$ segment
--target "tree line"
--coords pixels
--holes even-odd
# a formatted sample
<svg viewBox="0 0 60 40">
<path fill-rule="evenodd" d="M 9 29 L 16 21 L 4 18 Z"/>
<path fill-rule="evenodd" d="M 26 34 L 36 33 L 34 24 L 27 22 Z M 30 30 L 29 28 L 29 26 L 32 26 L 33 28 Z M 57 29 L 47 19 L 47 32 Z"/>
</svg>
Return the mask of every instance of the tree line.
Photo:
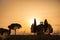
<svg viewBox="0 0 60 40">
<path fill-rule="evenodd" d="M 36 33 L 38 35 L 49 35 L 53 32 L 53 28 L 52 28 L 51 24 L 48 23 L 47 19 L 44 20 L 44 22 L 40 22 L 40 24 L 38 25 L 36 25 L 36 19 L 34 19 L 34 22 L 31 26 L 31 31 L 32 33 Z"/>
<path fill-rule="evenodd" d="M 51 35 L 49 34 L 53 32 L 53 30 L 52 26 L 48 23 L 47 19 L 44 20 L 44 22 L 40 22 L 40 24 L 38 25 L 36 25 L 36 19 L 34 19 L 34 22 L 31 26 L 31 31 L 32 33 L 36 33 L 38 35 Z M 6 38 L 11 34 L 11 30 L 15 30 L 15 36 L 16 34 L 16 29 L 18 29 L 22 27 L 21 24 L 17 23 L 13 23 L 9 25 L 8 26 L 9 29 L 0 28 L 0 36 L 2 39 L 2 36 L 4 40 Z"/>
</svg>

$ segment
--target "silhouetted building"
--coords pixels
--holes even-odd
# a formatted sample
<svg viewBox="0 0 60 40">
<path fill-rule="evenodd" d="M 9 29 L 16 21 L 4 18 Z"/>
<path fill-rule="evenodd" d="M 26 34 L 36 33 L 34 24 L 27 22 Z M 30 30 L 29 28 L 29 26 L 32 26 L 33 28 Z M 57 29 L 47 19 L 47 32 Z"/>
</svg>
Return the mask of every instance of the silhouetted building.
<svg viewBox="0 0 60 40">
<path fill-rule="evenodd" d="M 41 37 L 44 33 L 43 32 L 44 27 L 43 22 L 39 22 L 41 23 L 37 26 L 37 35 L 41 35 Z"/>
<path fill-rule="evenodd" d="M 37 35 L 41 35 L 41 36 L 45 34 L 49 34 L 49 36 L 51 32 L 52 34 L 53 30 L 52 26 L 48 23 L 47 19 L 44 20 L 44 23 L 42 22 L 41 21 L 39 25 L 36 25 L 36 19 L 34 17 L 34 22 L 31 26 L 31 32 L 33 33 L 37 33 Z"/>
</svg>

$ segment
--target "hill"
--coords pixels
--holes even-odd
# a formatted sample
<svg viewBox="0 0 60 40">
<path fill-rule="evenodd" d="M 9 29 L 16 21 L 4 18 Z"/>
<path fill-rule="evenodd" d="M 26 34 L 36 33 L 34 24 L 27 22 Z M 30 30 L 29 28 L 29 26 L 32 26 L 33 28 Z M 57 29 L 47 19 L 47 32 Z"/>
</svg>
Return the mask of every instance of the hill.
<svg viewBox="0 0 60 40">
<path fill-rule="evenodd" d="M 60 36 L 58 35 L 49 35 L 51 36 L 47 35 L 43 36 L 31 35 L 12 35 L 6 39 L 4 40 L 60 40 Z"/>
</svg>

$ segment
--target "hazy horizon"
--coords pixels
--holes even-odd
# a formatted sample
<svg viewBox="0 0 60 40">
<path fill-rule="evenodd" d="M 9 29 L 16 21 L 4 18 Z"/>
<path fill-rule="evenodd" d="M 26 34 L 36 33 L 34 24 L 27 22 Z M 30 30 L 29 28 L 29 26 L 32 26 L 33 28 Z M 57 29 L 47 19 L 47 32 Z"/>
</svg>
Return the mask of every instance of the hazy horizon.
<svg viewBox="0 0 60 40">
<path fill-rule="evenodd" d="M 8 24 L 9 25 L 12 23 L 18 23 L 22 25 L 22 28 L 21 29 L 17 29 L 17 34 L 25 34 L 23 33 L 27 34 L 31 34 L 30 29 L 32 27 L 30 27 L 32 23 L 31 24 L 31 19 L 32 21 L 35 17 L 38 21 L 39 24 L 41 22 L 39 21 L 44 21 L 44 19 L 47 19 L 48 21 L 52 26 L 54 30 L 54 33 L 57 33 L 57 31 L 60 35 L 60 1 L 58 0 L 44 0 L 46 1 L 42 0 L 0 0 L 0 28 L 8 28 Z M 14 34 L 14 31 L 12 31 L 12 34 Z"/>
</svg>

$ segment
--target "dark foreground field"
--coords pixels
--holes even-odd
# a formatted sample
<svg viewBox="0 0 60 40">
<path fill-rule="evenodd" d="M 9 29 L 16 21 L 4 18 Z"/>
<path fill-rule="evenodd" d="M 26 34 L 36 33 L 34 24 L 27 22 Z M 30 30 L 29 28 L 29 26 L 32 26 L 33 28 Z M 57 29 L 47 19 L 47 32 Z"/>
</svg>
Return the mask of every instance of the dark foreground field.
<svg viewBox="0 0 60 40">
<path fill-rule="evenodd" d="M 56 35 L 49 36 L 45 35 L 47 36 L 42 36 L 30 35 L 15 35 L 17 36 L 11 35 L 10 37 L 5 40 L 60 40 L 60 36 Z"/>
</svg>

